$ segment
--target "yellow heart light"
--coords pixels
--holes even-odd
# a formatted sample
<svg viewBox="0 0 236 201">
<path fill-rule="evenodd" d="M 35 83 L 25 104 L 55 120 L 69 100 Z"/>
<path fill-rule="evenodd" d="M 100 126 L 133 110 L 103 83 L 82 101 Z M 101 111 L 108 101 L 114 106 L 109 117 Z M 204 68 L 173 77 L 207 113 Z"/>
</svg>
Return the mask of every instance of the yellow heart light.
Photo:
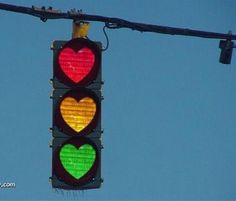
<svg viewBox="0 0 236 201">
<path fill-rule="evenodd" d="M 96 105 L 95 101 L 91 98 L 89 97 L 85 97 L 78 101 L 72 97 L 67 97 L 62 100 L 62 101 L 60 105 L 60 110 L 62 117 L 67 124 L 74 130 L 79 133 L 81 131 L 89 125 L 89 124 L 93 119 L 95 115 L 96 111 Z"/>
</svg>

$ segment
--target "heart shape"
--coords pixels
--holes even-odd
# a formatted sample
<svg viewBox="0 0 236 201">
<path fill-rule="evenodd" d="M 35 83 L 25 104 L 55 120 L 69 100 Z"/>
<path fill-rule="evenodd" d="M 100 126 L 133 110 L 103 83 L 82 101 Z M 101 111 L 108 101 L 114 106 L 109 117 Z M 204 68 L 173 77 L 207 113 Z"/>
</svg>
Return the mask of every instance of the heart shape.
<svg viewBox="0 0 236 201">
<path fill-rule="evenodd" d="M 96 111 L 96 105 L 95 101 L 91 98 L 90 97 L 86 97 L 82 98 L 79 102 L 75 99 L 72 97 L 67 97 L 62 100 L 62 101 L 60 105 L 60 110 L 62 117 L 67 124 L 74 130 L 79 133 L 81 131 L 89 125 L 89 124 L 93 119 L 95 115 Z"/>
<path fill-rule="evenodd" d="M 62 70 L 69 79 L 76 83 L 78 83 L 86 77 L 90 72 L 91 71 L 95 61 L 95 56 L 91 49 L 87 48 L 82 48 L 77 52 L 76 52 L 72 49 L 67 47 L 62 50 L 59 55 L 59 64 Z"/>
<path fill-rule="evenodd" d="M 60 153 L 60 160 L 65 170 L 73 177 L 77 179 L 79 179 L 85 175 L 92 167 L 95 161 L 96 157 L 96 152 L 94 148 L 89 144 L 84 144 L 78 148 L 71 144 L 66 144 L 61 148 Z"/>
</svg>

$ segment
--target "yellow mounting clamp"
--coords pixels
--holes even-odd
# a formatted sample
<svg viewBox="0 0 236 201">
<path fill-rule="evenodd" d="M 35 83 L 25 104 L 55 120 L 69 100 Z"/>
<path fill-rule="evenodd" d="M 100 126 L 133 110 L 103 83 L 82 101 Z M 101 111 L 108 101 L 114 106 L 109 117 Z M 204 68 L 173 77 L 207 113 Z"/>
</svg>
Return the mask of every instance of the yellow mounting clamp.
<svg viewBox="0 0 236 201">
<path fill-rule="evenodd" d="M 90 26 L 89 22 L 81 21 L 73 21 L 73 27 L 72 38 L 86 38 L 88 34 Z"/>
</svg>

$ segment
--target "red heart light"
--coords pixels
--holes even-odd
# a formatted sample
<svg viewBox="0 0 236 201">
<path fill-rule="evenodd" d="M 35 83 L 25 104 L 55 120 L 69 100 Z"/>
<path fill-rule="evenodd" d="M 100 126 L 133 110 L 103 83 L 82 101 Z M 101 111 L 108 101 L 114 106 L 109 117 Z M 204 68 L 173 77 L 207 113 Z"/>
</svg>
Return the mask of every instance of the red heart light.
<svg viewBox="0 0 236 201">
<path fill-rule="evenodd" d="M 72 49 L 67 47 L 63 49 L 60 53 L 59 58 L 59 64 L 62 70 L 68 78 L 72 80 L 73 82 L 78 83 L 86 77 L 90 72 L 91 71 L 95 61 L 95 56 L 91 49 L 87 48 L 87 47 L 79 49 L 79 50 L 80 51 L 76 52 Z"/>
</svg>

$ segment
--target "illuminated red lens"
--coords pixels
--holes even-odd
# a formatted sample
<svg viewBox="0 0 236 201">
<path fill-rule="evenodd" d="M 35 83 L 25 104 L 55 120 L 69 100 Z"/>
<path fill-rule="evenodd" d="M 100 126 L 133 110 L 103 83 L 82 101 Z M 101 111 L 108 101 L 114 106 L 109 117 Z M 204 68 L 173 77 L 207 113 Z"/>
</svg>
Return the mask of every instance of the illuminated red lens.
<svg viewBox="0 0 236 201">
<path fill-rule="evenodd" d="M 94 65 L 95 60 L 95 56 L 91 49 L 90 49 L 86 47 L 80 49 L 76 52 L 72 49 L 67 47 L 62 50 L 59 55 L 59 64 L 62 70 L 68 78 L 74 82 L 74 83 L 78 83 L 82 80 L 89 74 L 92 69 Z"/>
</svg>

